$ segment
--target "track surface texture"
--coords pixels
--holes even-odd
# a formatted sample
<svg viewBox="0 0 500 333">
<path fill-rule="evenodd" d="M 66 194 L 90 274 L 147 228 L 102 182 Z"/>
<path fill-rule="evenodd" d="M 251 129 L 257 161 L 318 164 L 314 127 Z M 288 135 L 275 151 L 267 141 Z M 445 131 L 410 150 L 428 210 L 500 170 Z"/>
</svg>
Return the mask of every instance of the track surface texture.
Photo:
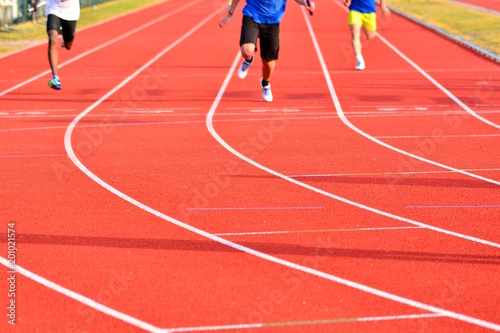
<svg viewBox="0 0 500 333">
<path fill-rule="evenodd" d="M 0 332 L 368 332 L 477 332 L 500 331 L 500 93 L 500 65 L 395 14 L 388 18 L 378 15 L 379 37 L 369 42 L 362 38 L 366 70 L 355 71 L 346 11 L 340 2 L 319 0 L 313 17 L 291 0 L 281 25 L 281 51 L 271 82 L 275 101 L 263 102 L 260 89 L 261 65 L 259 54 L 246 79 L 238 79 L 241 8 L 237 10 L 232 23 L 222 29 L 217 25 L 228 3 L 206 0 L 168 1 L 77 32 L 73 50 L 58 50 L 62 91 L 49 90 L 45 44 L 0 59 L 0 202 L 1 220 L 0 259 L 4 272 L 0 288 L 4 314 Z M 13 299 L 15 326 L 9 321 Z"/>
</svg>

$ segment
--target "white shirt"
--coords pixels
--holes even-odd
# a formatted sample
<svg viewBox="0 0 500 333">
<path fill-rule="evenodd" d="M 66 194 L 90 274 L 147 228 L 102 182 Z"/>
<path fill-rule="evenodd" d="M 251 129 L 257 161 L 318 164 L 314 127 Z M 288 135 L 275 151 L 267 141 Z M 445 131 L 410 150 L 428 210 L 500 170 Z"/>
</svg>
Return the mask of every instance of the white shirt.
<svg viewBox="0 0 500 333">
<path fill-rule="evenodd" d="M 66 1 L 58 0 L 46 0 L 46 15 L 52 14 L 64 20 L 71 21 L 75 21 L 79 19 L 80 13 L 80 5 L 79 0 L 64 0 Z"/>
</svg>

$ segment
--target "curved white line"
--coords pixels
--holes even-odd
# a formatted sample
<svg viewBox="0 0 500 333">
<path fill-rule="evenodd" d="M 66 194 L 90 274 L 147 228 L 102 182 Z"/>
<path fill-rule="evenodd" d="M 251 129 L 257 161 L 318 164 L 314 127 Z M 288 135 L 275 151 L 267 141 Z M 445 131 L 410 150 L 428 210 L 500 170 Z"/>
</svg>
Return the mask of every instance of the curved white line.
<svg viewBox="0 0 500 333">
<path fill-rule="evenodd" d="M 19 266 L 14 267 L 18 273 L 36 282 L 105 314 L 129 324 L 148 331 L 156 333 L 169 333 L 169 329 L 162 329 L 133 317 L 108 307 L 91 299 L 61 286 Z M 94 103 L 73 120 L 66 130 L 64 142 L 68 155 L 75 164 L 85 173 L 91 178 L 98 183 L 103 182 L 84 167 L 76 157 L 71 146 L 71 133 L 78 122 L 88 113 L 131 80 L 138 75 L 153 63 L 196 31 L 218 14 L 222 8 L 226 8 L 226 4 L 220 9 L 216 10 L 203 20 L 141 67 L 125 80 Z M 0 263 L 8 268 L 12 268 L 8 260 L 0 256 Z M 108 186 L 103 186 L 122 198 L 118 191 L 106 184 Z M 146 206 L 136 202 L 135 205 L 141 208 Z"/>
<path fill-rule="evenodd" d="M 412 158 L 458 173 L 488 182 L 496 185 L 500 185 L 500 181 L 498 181 L 468 172 L 463 170 L 451 167 L 413 154 L 390 145 L 373 137 L 354 126 L 345 116 L 336 93 L 325 62 L 320 49 L 309 19 L 303 11 L 306 22 L 323 71 L 332 99 L 338 114 L 343 123 L 357 133 L 363 136 L 369 140 L 389 149 Z"/>
<path fill-rule="evenodd" d="M 98 105 L 140 73 L 179 42 L 178 40 L 147 63 L 136 71 L 128 78 L 76 117 L 67 128 L 64 140 L 65 148 L 68 156 L 75 165 L 90 178 L 98 184 L 112 193 L 133 205 L 151 214 L 182 228 L 209 239 L 237 250 L 274 263 L 347 286 L 367 293 L 400 303 L 445 316 L 483 327 L 495 330 L 500 331 L 500 325 L 482 320 L 436 307 L 399 296 L 342 278 L 281 259 L 238 244 L 227 240 L 182 222 L 156 210 L 144 204 L 121 192 L 101 179 L 87 168 L 76 156 L 71 144 L 71 137 L 74 129 L 80 120 Z M 210 120 L 226 88 L 240 56 L 238 52 L 231 68 L 207 116 L 207 126 L 211 125 Z M 217 11 L 183 36 L 184 39 L 210 18 L 216 15 Z"/>
<path fill-rule="evenodd" d="M 147 28 L 159 22 L 184 10 L 200 2 L 202 0 L 195 0 L 188 3 L 155 19 L 113 39 L 101 44 L 74 57 L 60 64 L 59 64 L 58 68 L 61 68 L 74 62 L 86 56 L 104 48 L 121 40 L 131 35 Z M 47 70 L 10 88 L 0 92 L 0 97 L 19 88 L 36 80 L 42 77 L 51 73 L 51 70 Z"/>
<path fill-rule="evenodd" d="M 411 60 L 381 35 L 377 34 L 378 37 L 390 48 L 413 67 L 421 74 L 437 87 L 444 93 L 464 110 L 469 114 L 479 120 L 495 128 L 500 129 L 500 125 L 497 124 L 483 117 L 474 111 L 470 108 L 458 98 L 454 95 L 447 89 L 443 86 Z"/>
<path fill-rule="evenodd" d="M 397 54 L 414 68 L 438 88 L 470 115 L 487 124 L 500 130 L 500 125 L 496 124 L 489 120 L 481 116 L 475 112 L 443 86 L 439 83 L 426 72 L 394 46 L 377 32 L 377 36 L 390 48 Z M 348 13 L 348 9 L 339 2 L 333 0 L 334 3 Z"/>
<path fill-rule="evenodd" d="M 377 296 L 426 311 L 431 312 L 472 324 L 498 331 L 500 331 L 500 325 L 483 320 L 433 306 L 406 298 L 342 278 L 272 256 L 233 242 L 227 240 L 197 228 L 173 218 L 152 208 L 121 192 L 104 181 L 92 172 L 76 157 L 71 144 L 71 135 L 77 123 L 99 103 L 90 107 L 75 118 L 69 126 L 66 132 L 64 141 L 66 150 L 69 157 L 76 166 L 90 178 L 98 184 L 112 193 L 133 205 L 155 216 L 182 228 L 221 244 L 262 259 L 271 262 L 343 285 Z M 239 51 L 231 68 L 207 116 L 207 126 L 211 126 L 209 120 L 212 116 L 227 86 L 238 61 L 240 57 Z M 132 75 L 137 75 L 154 61 L 151 61 Z M 106 95 L 106 98 L 110 96 L 111 92 Z M 119 90 L 118 87 L 111 91 Z M 104 96 L 100 101 L 104 101 Z M 212 133 L 215 133 L 212 127 Z"/>
<path fill-rule="evenodd" d="M 230 152 L 239 158 L 260 169 L 275 176 L 312 191 L 342 202 L 373 213 L 414 225 L 452 236 L 494 247 L 500 248 L 500 244 L 494 242 L 463 234 L 440 228 L 393 214 L 352 201 L 317 188 L 280 173 L 264 166 L 245 156 L 233 148 L 220 137 L 213 127 L 213 116 L 224 91 L 227 86 L 227 82 L 221 89 L 220 95 L 208 113 L 206 122 L 208 130 L 219 143 Z M 228 79 L 237 66 L 235 61 L 228 75 Z"/>
<path fill-rule="evenodd" d="M 10 269 L 56 292 L 60 293 L 81 303 L 89 307 L 115 318 L 144 330 L 156 333 L 165 333 L 165 330 L 113 309 L 108 307 L 89 298 L 61 286 L 38 275 L 17 265 L 13 268 L 8 260 L 0 256 L 0 263 Z"/>
</svg>

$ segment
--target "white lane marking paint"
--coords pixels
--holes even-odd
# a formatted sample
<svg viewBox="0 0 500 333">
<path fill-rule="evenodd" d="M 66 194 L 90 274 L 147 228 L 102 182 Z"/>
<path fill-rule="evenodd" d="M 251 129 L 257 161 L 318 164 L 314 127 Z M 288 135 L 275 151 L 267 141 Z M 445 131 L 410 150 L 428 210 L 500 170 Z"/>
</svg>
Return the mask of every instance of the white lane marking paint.
<svg viewBox="0 0 500 333">
<path fill-rule="evenodd" d="M 89 177 L 94 176 L 97 182 L 104 183 L 100 186 L 108 186 L 113 193 L 117 193 L 127 201 L 140 205 L 155 215 L 159 215 L 177 225 L 209 238 L 213 240 L 263 259 L 347 286 L 364 292 L 430 312 L 440 314 L 461 321 L 495 330 L 500 331 L 500 325 L 483 320 L 433 306 L 409 299 L 330 274 L 314 269 L 296 264 L 255 250 L 229 241 L 186 224 L 160 213 L 129 197 L 105 183 L 83 166 L 82 167 L 89 173 Z M 315 192 L 372 212 L 398 220 L 450 235 L 499 248 L 500 244 L 453 232 L 431 226 L 404 218 L 362 205 L 358 203 L 342 198 L 300 182 L 279 173 L 273 170 L 263 166 L 241 154 L 224 141 L 215 130 L 213 126 L 213 116 L 235 70 L 241 56 L 238 52 L 213 104 L 207 115 L 206 124 L 209 131 L 212 135 L 223 147 L 236 156 L 254 166 L 262 170 L 295 184 L 311 190 Z M 305 10 L 303 10 L 303 15 L 307 19 Z"/>
<path fill-rule="evenodd" d="M 287 113 L 291 113 L 300 112 L 300 109 L 294 108 L 276 108 L 272 109 L 266 108 L 258 109 L 255 108 L 248 110 L 253 113 L 261 113 L 272 112 Z"/>
<path fill-rule="evenodd" d="M 67 128 L 64 139 L 65 148 L 69 157 L 76 166 L 90 178 L 104 188 L 126 201 L 166 221 L 204 237 L 232 248 L 271 262 L 293 269 L 322 278 L 368 293 L 424 310 L 480 326 L 495 329 L 500 331 L 500 325 L 492 323 L 415 301 L 367 286 L 326 273 L 277 258 L 255 250 L 224 239 L 175 219 L 152 208 L 130 197 L 111 186 L 94 174 L 76 157 L 71 144 L 71 136 L 75 127 L 83 117 L 142 71 L 163 54 L 167 52 L 168 48 L 166 50 L 140 68 L 129 78 L 128 78 L 76 117 Z M 238 52 L 214 102 L 207 116 L 207 126 L 211 126 L 211 118 L 226 88 L 240 58 L 240 54 Z M 214 133 L 213 126 L 210 133 Z M 212 15 L 217 15 L 219 10 Z"/>
<path fill-rule="evenodd" d="M 489 120 L 481 116 L 475 112 L 443 86 L 432 77 L 404 54 L 381 35 L 382 34 L 377 33 L 377 37 L 404 60 L 414 68 L 445 94 L 465 111 L 470 115 L 479 120 L 495 128 L 500 129 L 500 125 L 496 124 Z M 339 2 L 332 0 L 335 4 L 348 13 L 348 9 Z"/>
<path fill-rule="evenodd" d="M 176 328 L 169 328 L 169 331 L 173 333 L 180 332 L 215 331 L 222 330 L 240 330 L 244 329 L 278 327 L 313 325 L 343 323 L 369 322 L 382 321 L 417 319 L 444 317 L 439 314 L 434 314 L 420 314 L 400 315 L 384 316 L 362 317 L 327 319 L 311 320 L 293 321 L 271 322 L 264 323 L 244 324 L 225 325 L 192 327 Z"/>
<path fill-rule="evenodd" d="M 391 150 L 426 163 L 430 164 L 474 178 L 482 180 L 486 182 L 500 186 L 500 181 L 495 180 L 442 164 L 408 152 L 390 145 L 367 134 L 355 126 L 346 118 L 344 114 L 330 76 L 324 59 L 311 24 L 309 18 L 306 17 L 306 21 L 310 35 L 313 41 L 314 47 L 321 65 L 327 85 L 330 91 L 330 94 L 338 114 L 344 124 L 355 132 L 371 141 Z M 342 5 L 335 3 L 340 6 Z"/>
<path fill-rule="evenodd" d="M 20 155 L 0 155 L 0 158 L 25 158 L 42 157 L 55 157 L 66 156 L 66 154 L 24 154 Z"/>
<path fill-rule="evenodd" d="M 323 109 L 326 107 L 324 106 L 302 106 L 301 109 Z M 246 107 L 228 107 L 225 109 L 230 110 L 247 110 L 250 108 Z M 251 108 L 257 110 L 260 108 Z M 288 108 L 292 109 L 295 107 L 289 107 Z M 282 110 L 277 108 L 276 108 L 275 110 Z M 268 108 L 261 108 L 264 109 L 270 109 Z M 285 109 L 287 108 L 286 106 Z"/>
<path fill-rule="evenodd" d="M 26 111 L 24 112 L 16 112 L 15 115 L 43 115 L 47 114 L 47 112 L 39 111 Z"/>
<path fill-rule="evenodd" d="M 184 5 L 149 22 L 115 38 L 110 40 L 95 47 L 87 51 L 60 64 L 59 64 L 58 68 L 61 68 L 78 60 L 84 57 L 108 46 L 121 40 L 131 35 L 147 28 L 159 22 L 184 10 L 202 1 L 200 0 L 195 0 Z M 47 70 L 10 88 L 1 92 L 0 93 L 0 97 L 19 88 L 36 80 L 42 77 L 51 73 L 51 70 Z"/>
<path fill-rule="evenodd" d="M 205 120 L 165 121 L 149 121 L 131 120 L 126 122 L 122 121 L 114 123 L 102 124 L 88 124 L 78 126 L 80 127 L 100 127 L 112 125 L 115 126 L 152 125 L 194 124 L 205 123 Z M 45 130 L 59 129 L 62 128 L 66 129 L 66 126 L 48 126 L 46 127 L 32 127 L 22 128 L 0 129 L 0 132 L 22 131 Z M 492 137 L 498 137 L 500 134 L 465 134 L 463 135 L 445 135 L 439 136 L 440 139 L 447 138 L 469 138 Z M 238 119 L 222 119 L 214 121 L 218 123 L 239 122 L 246 122 L 269 121 L 269 118 L 242 118 Z M 314 117 L 305 116 L 293 117 L 281 117 L 278 119 L 289 120 L 308 120 L 331 119 L 339 119 L 337 115 L 332 116 Z M 376 138 L 393 139 L 433 138 L 433 136 L 426 135 L 420 136 L 410 136 L 406 135 L 400 136 L 375 136 Z M 171 116 L 180 117 L 184 116 L 191 117 L 199 117 L 203 114 L 180 114 L 162 113 L 158 114 L 152 113 L 147 116 Z M 98 115 L 88 115 L 87 118 L 94 117 L 100 118 L 113 117 L 119 117 L 124 115 L 110 114 L 100 114 Z M 238 114 L 218 113 L 219 116 L 240 116 L 243 114 Z M 495 169 L 462 169 L 467 171 L 497 170 Z M 140 117 L 145 115 L 130 113 L 128 117 Z M 67 115 L 59 115 L 58 117 L 65 118 L 70 117 Z M 443 171 L 443 173 L 456 173 L 453 171 Z M 20 117 L 0 117 L 1 118 L 22 118 Z M 418 175 L 419 172 L 412 172 Z M 388 172 L 387 174 L 397 174 Z M 306 175 L 298 175 L 301 176 L 308 176 Z"/>
<path fill-rule="evenodd" d="M 68 127 L 64 139 L 65 148 L 70 159 L 86 174 L 97 182 L 101 180 L 94 175 L 90 173 L 86 167 L 77 159 L 71 146 L 71 134 L 75 126 L 85 115 L 134 78 L 166 53 L 190 36 L 219 13 L 222 9 L 218 9 L 211 14 L 170 45 L 109 92 L 95 102 L 78 116 L 73 121 Z M 17 266 L 18 272 L 23 275 L 53 290 L 78 301 L 96 310 L 137 327 L 151 332 L 160 333 L 168 333 L 168 330 L 162 329 L 110 308 L 95 301 L 56 284 L 29 271 Z M 0 256 L 0 263 L 10 268 L 9 262 Z M 115 190 L 104 182 L 108 187 L 102 185 L 106 188 Z M 118 193 L 112 192 L 119 196 L 120 191 L 114 190 Z M 226 8 L 226 4 L 221 8 Z"/>
<path fill-rule="evenodd" d="M 471 109 L 464 103 L 443 86 L 427 73 L 400 51 L 393 45 L 382 36 L 378 34 L 376 35 L 388 46 L 401 57 L 406 61 L 413 67 L 421 74 L 437 87 L 451 99 L 462 108 L 469 114 L 475 118 L 495 128 L 500 129 L 500 125 L 497 124 L 481 116 L 477 113 Z"/>
<path fill-rule="evenodd" d="M 411 315 L 407 315 L 391 316 L 369 317 L 365 317 L 359 318 L 356 320 L 365 322 L 372 321 L 379 321 L 390 320 L 411 319 L 419 319 L 428 318 L 443 317 L 442 315 L 438 314 L 415 314 Z"/>
<path fill-rule="evenodd" d="M 199 207 L 188 207 L 184 209 L 191 211 L 229 211 L 236 210 L 234 211 L 253 210 L 307 210 L 324 209 L 324 207 L 316 206 L 290 206 L 286 207 L 205 207 L 207 208 Z"/>
<path fill-rule="evenodd" d="M 500 208 L 500 205 L 426 205 L 428 206 L 423 205 L 421 206 L 405 206 L 405 208 L 410 209 L 470 209 L 479 208 L 481 209 Z"/>
<path fill-rule="evenodd" d="M 436 108 L 450 108 L 457 105 L 453 104 L 455 103 L 451 103 L 449 104 L 423 104 L 415 106 L 413 105 L 405 106 L 401 106 L 399 105 L 397 106 L 405 109 L 410 110 L 415 107 Z M 373 105 L 355 104 L 350 108 L 365 109 L 370 109 L 384 107 L 392 107 L 395 105 Z M 483 107 L 499 107 L 500 105 L 500 104 L 490 103 L 492 104 L 483 104 L 475 103 L 477 104 L 472 103 L 472 105 Z M 352 69 L 350 72 L 352 73 Z"/>
<path fill-rule="evenodd" d="M 414 112 L 409 113 L 403 112 L 396 113 L 392 112 L 344 112 L 345 115 L 349 115 L 350 118 L 373 118 L 396 117 L 396 118 L 422 116 L 422 115 L 431 116 L 440 116 L 446 114 L 462 114 L 462 111 L 455 112 L 455 111 L 420 113 Z M 308 113 L 303 113 L 294 117 L 280 117 L 280 119 L 287 119 L 291 120 L 296 119 L 338 119 L 339 115 L 326 112 L 306 112 Z M 65 114 L 60 114 L 56 115 L 52 114 L 46 115 L 10 115 L 5 112 L 3 118 L 62 118 L 72 116 Z M 123 116 L 120 114 L 113 113 L 109 114 L 89 115 L 89 117 L 118 117 Z M 188 113 L 177 113 L 172 116 L 200 116 L 201 113 L 190 114 Z M 246 114 L 244 113 L 221 113 L 218 115 L 235 116 L 241 116 Z M 493 114 L 500 113 L 500 111 L 485 111 L 484 114 Z M 326 115 L 319 117 L 313 117 L 313 115 Z M 254 114 L 249 109 L 248 110 L 248 114 Z M 266 114 L 266 112 L 260 112 L 260 114 Z M 281 112 L 277 114 L 282 114 L 287 112 Z M 466 135 L 461 135 L 461 137 L 466 137 Z M 151 113 L 151 115 L 155 115 L 155 113 Z M 453 138 L 453 135 L 448 136 Z M 139 115 L 140 113 L 135 114 L 135 115 Z M 132 112 L 130 115 L 134 115 Z"/>
<path fill-rule="evenodd" d="M 219 236 L 237 236 L 260 235 L 269 235 L 284 234 L 307 233 L 321 233 L 340 232 L 363 231 L 370 231 L 393 230 L 420 229 L 423 229 L 423 227 L 412 226 L 414 227 L 389 227 L 367 228 L 348 228 L 332 229 L 320 230 L 322 229 L 314 230 L 295 230 L 279 231 L 245 232 L 221 233 L 213 234 Z"/>
<path fill-rule="evenodd" d="M 164 333 L 165 331 L 160 328 L 140 320 L 134 317 L 125 314 L 108 307 L 91 299 L 66 288 L 61 286 L 17 265 L 13 268 L 8 260 L 0 256 L 0 264 L 1 264 L 34 281 L 54 291 L 64 295 L 85 305 L 96 310 L 127 323 L 147 331 L 158 333 Z"/>
<path fill-rule="evenodd" d="M 344 173 L 330 174 L 332 173 L 326 174 L 304 174 L 288 175 L 288 177 L 293 178 L 318 177 L 349 177 L 354 176 L 352 177 L 363 176 L 374 176 L 397 175 L 415 175 L 438 174 L 447 174 L 455 172 L 444 170 L 438 170 L 434 171 L 425 171 L 403 172 L 382 172 L 374 173 L 376 172 L 366 173 Z M 475 169 L 465 169 L 468 171 L 500 171 L 500 168 L 477 168 Z"/>
<path fill-rule="evenodd" d="M 125 109 L 124 113 L 130 113 L 145 114 L 159 114 L 168 113 L 172 113 L 175 111 L 171 110 L 154 110 L 148 111 L 140 110 L 136 110 L 126 111 Z"/>
<path fill-rule="evenodd" d="M 197 107 L 184 107 L 180 108 L 176 107 L 167 108 L 170 110 L 178 110 L 176 111 L 183 110 L 201 110 L 201 108 Z M 101 109 L 104 110 L 111 111 L 109 110 L 116 111 L 123 111 L 130 110 L 130 108 L 105 108 Z M 134 110 L 141 111 L 153 111 L 158 110 L 160 109 L 150 108 L 137 108 Z"/>
<path fill-rule="evenodd" d="M 500 136 L 500 134 L 468 134 L 466 135 L 451 135 L 439 136 L 439 138 L 460 138 L 487 137 L 495 137 Z M 375 136 L 376 138 L 397 139 L 405 139 L 426 138 L 437 138 L 437 137 L 421 135 L 423 136 L 407 136 L 409 135 L 400 136 L 394 135 L 396 136 Z"/>
<path fill-rule="evenodd" d="M 13 113 L 30 112 L 62 112 L 73 111 L 77 111 L 74 109 L 34 109 L 36 110 L 31 109 L 29 110 L 10 110 L 8 111 Z"/>
</svg>

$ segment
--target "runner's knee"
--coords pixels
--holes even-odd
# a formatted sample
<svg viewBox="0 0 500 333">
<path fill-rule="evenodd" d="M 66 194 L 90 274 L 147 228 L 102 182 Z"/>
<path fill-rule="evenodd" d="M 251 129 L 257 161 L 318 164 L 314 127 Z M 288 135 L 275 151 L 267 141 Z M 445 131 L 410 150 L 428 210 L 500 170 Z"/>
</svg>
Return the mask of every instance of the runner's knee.
<svg viewBox="0 0 500 333">
<path fill-rule="evenodd" d="M 58 35 L 56 31 L 49 31 L 48 35 L 49 39 L 49 45 L 52 46 L 57 45 Z"/>
<path fill-rule="evenodd" d="M 241 47 L 241 53 L 243 57 L 247 59 L 253 55 L 255 51 L 255 45 L 248 43 L 250 44 L 243 44 Z"/>
<path fill-rule="evenodd" d="M 369 30 L 365 30 L 365 34 L 367 39 L 370 40 L 374 38 L 375 38 L 376 34 L 376 32 L 374 31 Z"/>
</svg>

